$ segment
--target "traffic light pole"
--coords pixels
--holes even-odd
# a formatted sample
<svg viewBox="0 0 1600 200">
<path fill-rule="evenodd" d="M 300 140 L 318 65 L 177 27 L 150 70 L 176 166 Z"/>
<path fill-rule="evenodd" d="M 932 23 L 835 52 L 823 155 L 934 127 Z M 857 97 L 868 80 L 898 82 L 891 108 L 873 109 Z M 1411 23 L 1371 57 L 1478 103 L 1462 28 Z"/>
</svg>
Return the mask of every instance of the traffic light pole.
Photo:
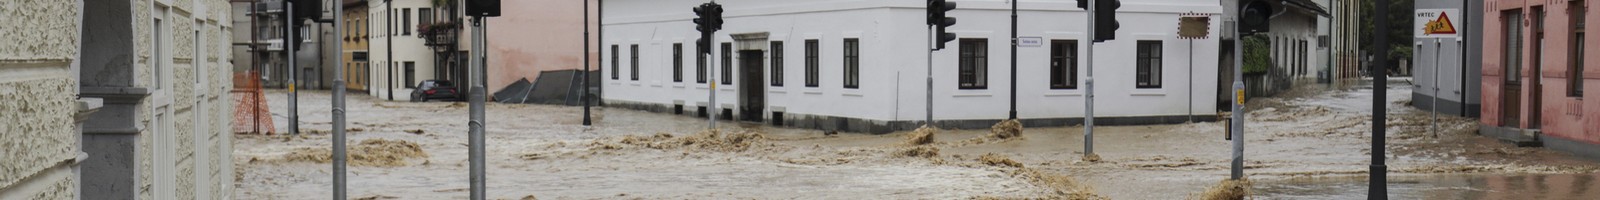
<svg viewBox="0 0 1600 200">
<path fill-rule="evenodd" d="M 287 76 L 286 85 L 289 91 L 287 95 L 287 106 L 289 113 L 287 113 L 289 132 L 292 135 L 299 135 L 298 127 L 296 75 L 297 68 L 296 45 L 298 41 L 298 34 L 293 25 L 296 21 L 296 17 L 293 17 L 294 9 L 291 2 L 285 1 L 284 6 L 286 11 L 284 15 L 285 20 L 284 29 L 284 40 L 285 52 L 287 60 L 286 65 Z"/>
<path fill-rule="evenodd" d="M 716 129 L 716 119 L 719 112 L 717 109 L 716 99 L 717 81 L 715 72 L 717 67 L 714 63 L 717 59 L 712 57 L 715 47 L 714 37 L 703 37 L 706 41 L 704 44 L 707 50 L 703 53 L 707 59 L 706 76 L 710 79 L 709 84 L 707 112 L 708 114 L 708 129 Z"/>
<path fill-rule="evenodd" d="M 1230 165 L 1230 178 L 1237 181 L 1243 177 L 1243 149 L 1244 111 L 1244 87 L 1242 71 L 1243 65 L 1243 42 L 1244 38 L 1241 29 L 1241 20 L 1235 20 L 1233 33 L 1234 37 L 1233 60 L 1233 73 L 1234 80 L 1232 86 L 1234 91 L 1232 104 L 1230 125 L 1231 129 L 1229 133 L 1232 140 L 1232 159 Z M 1242 11 L 1238 13 L 1242 15 Z"/>
<path fill-rule="evenodd" d="M 485 32 L 483 16 L 472 16 L 473 31 L 471 57 L 472 64 L 469 68 L 470 82 L 473 86 L 469 89 L 469 151 L 470 173 L 470 199 L 481 200 L 485 199 L 485 128 L 485 101 L 486 95 L 484 83 L 485 71 Z"/>
<path fill-rule="evenodd" d="M 1086 104 L 1085 112 L 1084 143 L 1084 154 L 1085 158 L 1095 155 L 1093 151 L 1094 101 L 1094 81 L 1093 77 L 1094 61 L 1094 50 L 1096 34 L 1095 27 L 1096 29 L 1095 10 L 1097 1 L 1090 0 L 1088 4 L 1088 26 L 1087 30 L 1089 41 L 1086 50 L 1086 60 L 1088 64 L 1086 68 L 1085 88 L 1086 88 L 1085 100 Z"/>
<path fill-rule="evenodd" d="M 932 55 L 935 50 L 934 46 L 938 39 L 935 34 L 934 29 L 935 25 L 929 25 L 928 34 L 929 32 L 927 51 L 927 82 L 926 80 L 927 88 L 927 102 L 926 109 L 927 107 L 925 126 L 928 127 L 934 127 L 933 120 L 933 62 Z"/>
</svg>

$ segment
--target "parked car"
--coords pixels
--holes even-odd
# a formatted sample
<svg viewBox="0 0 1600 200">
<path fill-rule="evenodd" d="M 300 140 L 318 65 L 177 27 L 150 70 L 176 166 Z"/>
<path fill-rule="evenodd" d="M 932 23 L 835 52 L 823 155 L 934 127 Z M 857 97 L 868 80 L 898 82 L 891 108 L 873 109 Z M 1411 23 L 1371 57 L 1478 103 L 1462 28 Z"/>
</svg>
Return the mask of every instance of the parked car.
<svg viewBox="0 0 1600 200">
<path fill-rule="evenodd" d="M 456 100 L 458 94 L 453 83 L 447 80 L 426 80 L 419 83 L 416 88 L 411 94 L 411 102 L 425 102 L 429 100 Z"/>
</svg>

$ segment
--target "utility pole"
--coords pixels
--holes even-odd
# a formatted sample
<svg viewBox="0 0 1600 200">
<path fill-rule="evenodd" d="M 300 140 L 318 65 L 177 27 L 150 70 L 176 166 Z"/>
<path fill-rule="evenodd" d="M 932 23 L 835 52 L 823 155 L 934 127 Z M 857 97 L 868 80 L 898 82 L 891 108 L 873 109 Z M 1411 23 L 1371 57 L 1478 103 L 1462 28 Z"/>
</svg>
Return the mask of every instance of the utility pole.
<svg viewBox="0 0 1600 200">
<path fill-rule="evenodd" d="M 1373 76 L 1373 105 L 1372 132 L 1371 163 L 1369 171 L 1369 199 L 1387 199 L 1385 154 L 1386 126 L 1386 104 L 1387 76 L 1386 71 L 1389 58 L 1389 38 L 1387 33 L 1392 29 L 1389 20 L 1373 20 L 1375 24 L 1374 37 L 1372 46 L 1375 56 L 1370 70 Z M 1374 16 L 1383 17 L 1388 16 L 1390 7 L 1390 0 L 1376 0 L 1374 4 Z"/>
<path fill-rule="evenodd" d="M 1017 62 L 1018 58 L 1017 54 L 1018 46 L 1018 21 L 1017 8 L 1020 0 L 1012 0 L 1011 5 L 1011 30 L 1010 69 L 1010 98 L 1009 119 L 1018 119 L 1017 112 L 1017 69 L 1018 71 Z"/>
</svg>

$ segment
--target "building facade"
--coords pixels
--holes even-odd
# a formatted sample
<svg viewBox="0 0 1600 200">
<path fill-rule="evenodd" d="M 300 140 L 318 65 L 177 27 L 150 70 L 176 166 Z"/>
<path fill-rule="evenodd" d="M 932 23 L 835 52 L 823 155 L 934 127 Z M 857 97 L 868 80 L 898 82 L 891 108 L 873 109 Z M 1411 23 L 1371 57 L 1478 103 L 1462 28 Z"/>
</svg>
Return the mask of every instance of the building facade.
<svg viewBox="0 0 1600 200">
<path fill-rule="evenodd" d="M 1477 117 L 1481 106 L 1481 85 L 1472 83 L 1480 83 L 1482 76 L 1481 56 L 1483 52 L 1481 36 L 1482 30 L 1477 28 L 1483 19 L 1482 9 L 1469 9 L 1482 7 L 1482 1 L 1473 2 L 1448 0 L 1419 0 L 1414 2 L 1416 9 L 1458 9 L 1461 16 L 1447 16 L 1452 20 L 1460 21 L 1461 27 L 1454 27 L 1459 34 L 1460 38 L 1415 38 L 1411 62 L 1415 88 L 1412 94 L 1412 106 L 1425 110 L 1436 110 L 1442 114 L 1470 117 Z M 1439 97 L 1435 106 L 1434 97 Z"/>
<path fill-rule="evenodd" d="M 1361 10 L 1364 1 L 1358 0 L 1331 0 L 1331 13 L 1330 52 L 1332 67 L 1330 74 L 1333 80 L 1350 80 L 1364 76 L 1361 72 L 1363 50 L 1360 37 L 1362 32 L 1360 21 L 1362 15 Z"/>
<path fill-rule="evenodd" d="M 0 85 L 5 94 L 0 96 L 0 119 L 5 121 L 0 143 L 12 147 L 4 150 L 8 157 L 0 169 L 0 199 L 231 199 L 233 176 L 229 130 L 231 110 L 224 97 L 230 89 L 231 31 L 229 2 L 220 0 L 182 1 L 160 0 L 134 0 L 130 1 L 56 1 L 22 7 L 14 5 L 0 6 L 0 13 L 5 13 L 0 26 L 9 42 L 0 43 Z"/>
<path fill-rule="evenodd" d="M 345 0 L 339 5 L 343 7 L 343 17 L 344 29 L 340 30 L 340 39 L 343 45 L 341 60 L 345 67 L 344 78 L 346 82 L 344 87 L 348 90 L 359 92 L 368 91 L 370 76 L 369 38 L 371 29 L 368 25 L 371 21 L 369 17 L 367 0 Z"/>
<path fill-rule="evenodd" d="M 365 19 L 373 23 L 367 23 L 370 35 L 368 39 L 370 70 L 366 71 L 371 78 L 368 82 L 368 93 L 381 99 L 397 101 L 411 100 L 410 94 L 421 81 L 433 79 L 444 79 L 434 66 L 435 56 L 433 50 L 426 44 L 427 40 L 418 34 L 419 24 L 430 24 L 436 13 L 434 9 L 436 0 L 401 0 L 373 1 L 369 0 L 367 4 L 368 15 Z"/>
<path fill-rule="evenodd" d="M 1597 29 L 1585 22 L 1600 20 L 1600 15 L 1590 9 L 1597 4 L 1595 0 L 1549 1 L 1492 0 L 1486 1 L 1482 11 L 1484 15 L 1482 83 L 1483 102 L 1480 133 L 1520 142 L 1538 143 L 1551 148 L 1569 151 L 1586 156 L 1600 158 L 1600 98 L 1583 98 L 1583 96 L 1600 93 L 1600 69 L 1591 58 L 1600 58 L 1600 54 L 1585 49 L 1600 44 L 1600 40 L 1586 37 L 1586 33 Z"/>
<path fill-rule="evenodd" d="M 588 62 L 591 66 L 591 70 L 596 70 L 601 65 L 599 38 L 599 0 L 583 0 L 581 1 L 503 1 L 504 16 L 488 18 L 488 37 L 487 90 L 491 92 L 498 91 L 519 79 L 526 78 L 530 81 L 535 81 L 541 72 L 559 70 L 583 69 L 584 55 L 588 53 Z M 587 3 L 588 21 L 584 21 L 585 3 Z M 587 22 L 588 36 L 582 34 Z M 585 39 L 590 43 L 585 53 Z"/>
<path fill-rule="evenodd" d="M 256 32 L 252 34 L 241 34 L 244 38 L 235 38 L 236 42 L 248 44 L 253 41 L 258 43 L 259 49 L 252 50 L 246 45 L 243 49 L 253 54 L 249 57 L 241 58 L 233 68 L 247 70 L 251 64 L 259 65 L 263 85 L 267 87 L 280 88 L 286 87 L 290 78 L 297 79 L 297 87 L 303 89 L 330 89 L 332 85 L 334 64 L 340 60 L 332 57 L 334 41 L 339 41 L 338 36 L 330 24 L 307 21 L 293 22 L 303 24 L 302 29 L 292 31 L 299 40 L 286 43 L 284 4 L 283 0 L 263 0 L 256 2 L 255 11 L 249 11 L 250 5 L 246 2 L 234 6 L 236 11 L 242 9 L 247 12 L 236 12 L 237 17 L 245 19 L 237 22 L 249 28 L 241 32 Z M 289 73 L 288 58 L 284 53 L 288 46 L 296 43 L 301 43 L 295 53 L 295 74 L 292 78 Z M 324 0 L 324 18 L 331 18 L 331 13 L 332 0 Z M 253 19 L 254 26 L 249 25 Z"/>
<path fill-rule="evenodd" d="M 83 23 L 83 3 L 75 1 L 47 1 L 25 6 L 8 3 L 0 6 L 0 31 L 0 51 L 0 103 L 0 146 L 0 153 L 6 156 L 0 162 L 0 199 L 79 199 L 80 167 L 85 158 L 82 153 L 81 130 L 77 129 L 75 115 L 81 112 L 90 112 L 91 107 L 79 107 L 99 100 L 77 98 L 81 47 Z"/>
<path fill-rule="evenodd" d="M 1008 117 L 1011 87 L 1017 87 L 1017 115 L 1031 126 L 1078 124 L 1084 115 L 1085 85 L 1088 79 L 1086 13 L 1071 1 L 1021 1 L 1019 36 L 1039 42 L 1018 48 L 1017 85 L 1010 85 L 1009 4 L 997 1 L 957 1 L 961 7 L 949 13 L 960 21 L 948 30 L 961 38 L 946 44 L 946 49 L 932 53 L 931 73 L 929 63 L 925 1 L 833 1 L 825 2 L 758 0 L 720 2 L 726 10 L 724 28 L 716 34 L 712 57 L 701 59 L 694 55 L 697 36 L 689 9 L 703 2 L 683 0 L 662 1 L 619 0 L 603 2 L 605 7 L 602 53 L 604 98 L 606 105 L 675 113 L 706 114 L 709 91 L 717 91 L 716 111 L 729 118 L 808 128 L 879 133 L 916 128 L 927 116 L 929 73 L 932 77 L 933 118 L 946 128 L 984 128 Z M 1177 123 L 1194 116 L 1198 119 L 1215 119 L 1218 43 L 1217 30 L 1203 39 L 1178 39 L 1177 22 L 1183 13 L 1222 13 L 1222 7 L 1215 1 L 1148 1 L 1123 3 L 1118 19 L 1122 25 L 1115 39 L 1095 45 L 1096 124 Z M 1209 29 L 1218 30 L 1221 23 L 1211 23 Z"/>
</svg>

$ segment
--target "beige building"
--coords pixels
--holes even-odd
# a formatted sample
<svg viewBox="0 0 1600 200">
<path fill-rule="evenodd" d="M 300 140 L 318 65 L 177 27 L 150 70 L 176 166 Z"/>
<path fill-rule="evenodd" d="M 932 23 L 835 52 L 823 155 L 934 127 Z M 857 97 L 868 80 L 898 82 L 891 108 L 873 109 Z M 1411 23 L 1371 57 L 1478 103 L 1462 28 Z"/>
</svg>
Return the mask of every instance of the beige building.
<svg viewBox="0 0 1600 200">
<path fill-rule="evenodd" d="M 231 138 L 227 133 L 231 113 L 227 91 L 231 89 L 229 35 L 228 2 L 224 0 L 104 0 L 100 1 L 34 1 L 29 4 L 0 4 L 0 31 L 0 56 L 0 122 L 0 153 L 7 157 L 0 161 L 0 199 L 230 199 L 232 191 Z"/>
</svg>

